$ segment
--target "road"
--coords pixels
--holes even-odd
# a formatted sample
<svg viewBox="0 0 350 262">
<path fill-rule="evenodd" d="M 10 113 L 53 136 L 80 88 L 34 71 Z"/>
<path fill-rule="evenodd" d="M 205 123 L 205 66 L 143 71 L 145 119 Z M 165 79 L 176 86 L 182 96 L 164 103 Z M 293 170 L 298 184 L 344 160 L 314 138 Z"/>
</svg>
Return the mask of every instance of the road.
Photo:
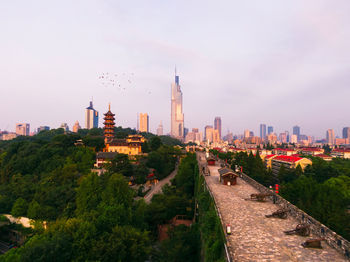
<svg viewBox="0 0 350 262">
<path fill-rule="evenodd" d="M 144 197 L 146 203 L 150 203 L 151 200 L 154 194 L 162 193 L 161 192 L 162 188 L 165 184 L 169 184 L 171 179 L 173 179 L 174 178 L 176 174 L 178 169 L 178 165 L 176 165 L 175 169 L 170 175 L 165 178 L 161 180 L 155 185 L 152 188 Z"/>
</svg>

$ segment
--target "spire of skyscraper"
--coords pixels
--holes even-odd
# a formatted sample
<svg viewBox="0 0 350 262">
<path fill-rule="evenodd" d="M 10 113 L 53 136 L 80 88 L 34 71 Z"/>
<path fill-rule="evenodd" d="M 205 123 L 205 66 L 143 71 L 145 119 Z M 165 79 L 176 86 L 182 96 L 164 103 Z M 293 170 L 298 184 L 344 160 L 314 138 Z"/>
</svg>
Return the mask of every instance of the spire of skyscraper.
<svg viewBox="0 0 350 262">
<path fill-rule="evenodd" d="M 177 69 L 175 64 L 175 82 L 178 87 L 179 85 L 179 76 L 177 74 Z"/>
</svg>

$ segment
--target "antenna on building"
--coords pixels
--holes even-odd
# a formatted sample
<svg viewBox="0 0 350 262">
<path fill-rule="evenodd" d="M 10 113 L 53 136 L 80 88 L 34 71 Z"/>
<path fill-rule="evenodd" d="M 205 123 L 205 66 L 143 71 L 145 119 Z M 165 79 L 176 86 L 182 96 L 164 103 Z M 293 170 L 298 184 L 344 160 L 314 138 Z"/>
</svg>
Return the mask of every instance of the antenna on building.
<svg viewBox="0 0 350 262">
<path fill-rule="evenodd" d="M 175 77 L 177 75 L 177 71 L 176 66 L 175 64 Z"/>
</svg>

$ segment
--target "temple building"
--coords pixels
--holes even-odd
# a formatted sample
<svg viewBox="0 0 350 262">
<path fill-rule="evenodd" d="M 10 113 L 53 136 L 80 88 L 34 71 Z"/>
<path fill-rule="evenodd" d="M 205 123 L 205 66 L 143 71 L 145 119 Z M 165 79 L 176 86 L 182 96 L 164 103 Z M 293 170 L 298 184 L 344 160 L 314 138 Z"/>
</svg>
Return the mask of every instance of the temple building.
<svg viewBox="0 0 350 262">
<path fill-rule="evenodd" d="M 104 114 L 104 127 L 105 147 L 103 151 L 104 152 L 117 153 L 126 154 L 130 156 L 141 155 L 142 153 L 141 145 L 145 142 L 144 136 L 137 134 L 133 135 L 129 135 L 124 139 L 120 139 L 114 138 L 115 118 L 115 114 L 111 113 L 110 106 L 109 104 L 109 109 L 107 113 Z"/>
<path fill-rule="evenodd" d="M 142 153 L 141 145 L 145 142 L 145 140 L 142 135 L 135 134 L 137 135 L 130 135 L 125 139 L 116 139 L 114 138 L 105 143 L 105 147 L 104 152 L 115 152 L 123 154 L 126 154 L 130 156 L 141 155 Z"/>
<path fill-rule="evenodd" d="M 111 141 L 114 137 L 114 135 L 115 121 L 114 123 L 115 117 L 114 119 L 115 114 L 113 114 L 110 110 L 110 105 L 109 103 L 109 108 L 108 112 L 104 114 L 104 130 L 105 144 L 107 144 L 110 139 Z"/>
</svg>

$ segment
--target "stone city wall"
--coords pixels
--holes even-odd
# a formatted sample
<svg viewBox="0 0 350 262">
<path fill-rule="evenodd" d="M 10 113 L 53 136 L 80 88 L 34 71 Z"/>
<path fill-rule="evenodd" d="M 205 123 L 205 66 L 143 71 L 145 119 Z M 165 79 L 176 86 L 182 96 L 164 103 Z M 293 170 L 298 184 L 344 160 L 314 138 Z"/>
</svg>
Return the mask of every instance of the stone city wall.
<svg viewBox="0 0 350 262">
<path fill-rule="evenodd" d="M 272 201 L 274 200 L 276 204 L 280 205 L 280 206 L 289 210 L 289 215 L 295 218 L 302 223 L 306 223 L 310 225 L 310 229 L 312 233 L 320 238 L 324 238 L 328 245 L 339 251 L 341 253 L 347 258 L 350 259 L 350 242 L 345 239 L 309 215 L 286 200 L 282 197 L 266 187 L 262 185 L 247 175 L 239 172 L 240 177 L 248 183 L 257 189 L 260 193 L 271 193 L 274 195 L 270 197 Z"/>
</svg>

